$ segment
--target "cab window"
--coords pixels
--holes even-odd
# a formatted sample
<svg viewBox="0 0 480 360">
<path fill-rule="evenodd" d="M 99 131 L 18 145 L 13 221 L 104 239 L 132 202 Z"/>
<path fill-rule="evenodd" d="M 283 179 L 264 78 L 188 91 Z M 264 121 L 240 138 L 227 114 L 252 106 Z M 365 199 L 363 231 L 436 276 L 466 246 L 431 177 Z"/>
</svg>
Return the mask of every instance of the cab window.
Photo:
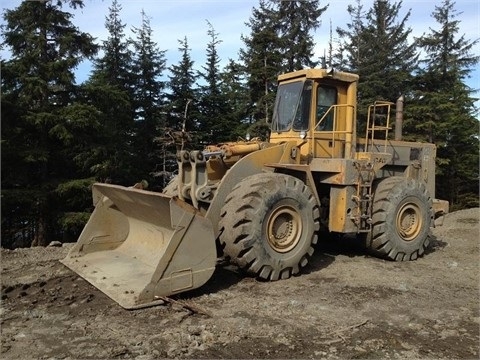
<svg viewBox="0 0 480 360">
<path fill-rule="evenodd" d="M 337 104 L 337 90 L 333 87 L 319 86 L 317 90 L 316 122 L 317 123 L 316 130 L 319 131 L 333 131 L 333 118 L 334 114 L 333 110 L 328 112 L 331 106 Z"/>
<path fill-rule="evenodd" d="M 307 80 L 305 83 L 300 101 L 295 117 L 293 124 L 293 130 L 308 130 L 309 126 L 310 114 L 312 94 L 313 81 Z"/>
<path fill-rule="evenodd" d="M 297 81 L 292 83 L 282 84 L 278 87 L 272 122 L 272 131 L 278 132 L 287 131 L 291 128 L 292 124 L 297 113 L 297 110 L 300 100 L 304 83 L 303 81 Z"/>
</svg>

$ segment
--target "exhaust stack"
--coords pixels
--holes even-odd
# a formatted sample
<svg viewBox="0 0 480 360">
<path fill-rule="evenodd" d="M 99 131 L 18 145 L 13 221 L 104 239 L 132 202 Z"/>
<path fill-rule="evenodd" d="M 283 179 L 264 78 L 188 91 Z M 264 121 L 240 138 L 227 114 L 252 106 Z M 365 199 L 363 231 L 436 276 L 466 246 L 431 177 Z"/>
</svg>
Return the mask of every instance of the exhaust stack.
<svg viewBox="0 0 480 360">
<path fill-rule="evenodd" d="M 402 140 L 403 117 L 404 96 L 402 95 L 397 99 L 396 104 L 396 109 L 395 130 L 395 140 L 399 141 Z"/>
</svg>

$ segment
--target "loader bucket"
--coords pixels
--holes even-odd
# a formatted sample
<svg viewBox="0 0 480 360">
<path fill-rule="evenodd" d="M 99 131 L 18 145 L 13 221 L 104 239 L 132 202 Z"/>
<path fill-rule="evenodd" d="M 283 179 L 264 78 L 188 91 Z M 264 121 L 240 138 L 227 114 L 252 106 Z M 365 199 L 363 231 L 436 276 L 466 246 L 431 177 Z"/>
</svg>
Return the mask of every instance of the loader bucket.
<svg viewBox="0 0 480 360">
<path fill-rule="evenodd" d="M 199 287 L 205 283 L 213 274 L 216 262 L 216 248 L 212 224 L 209 220 L 199 214 L 196 209 L 181 200 L 157 193 L 109 184 L 94 184 L 92 189 L 95 208 L 89 220 L 76 243 L 62 263 L 84 278 L 123 307 L 129 309 L 151 306 L 162 302 L 159 298 Z"/>
</svg>

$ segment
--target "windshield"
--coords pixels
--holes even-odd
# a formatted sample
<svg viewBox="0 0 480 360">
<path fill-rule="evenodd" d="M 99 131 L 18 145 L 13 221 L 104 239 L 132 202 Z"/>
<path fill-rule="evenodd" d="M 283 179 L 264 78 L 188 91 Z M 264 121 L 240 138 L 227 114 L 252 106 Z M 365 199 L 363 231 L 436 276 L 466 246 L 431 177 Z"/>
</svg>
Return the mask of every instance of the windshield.
<svg viewBox="0 0 480 360">
<path fill-rule="evenodd" d="M 293 129 L 297 131 L 308 130 L 309 126 L 309 119 L 311 98 L 313 83 L 310 79 L 305 81 L 299 81 L 280 85 L 277 91 L 277 97 L 275 105 L 272 126 L 272 131 L 278 132 L 287 131 L 291 129 L 293 124 Z"/>
<path fill-rule="evenodd" d="M 275 104 L 272 125 L 272 131 L 280 132 L 289 130 L 294 119 L 301 95 L 304 82 L 302 81 L 295 82 L 279 85 Z"/>
</svg>

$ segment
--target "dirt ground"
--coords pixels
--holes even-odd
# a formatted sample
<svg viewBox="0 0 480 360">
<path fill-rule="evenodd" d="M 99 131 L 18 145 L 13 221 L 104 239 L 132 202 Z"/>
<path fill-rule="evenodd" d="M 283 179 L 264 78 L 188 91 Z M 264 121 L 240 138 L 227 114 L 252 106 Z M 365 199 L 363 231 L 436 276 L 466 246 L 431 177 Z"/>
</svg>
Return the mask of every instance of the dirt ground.
<svg viewBox="0 0 480 360">
<path fill-rule="evenodd" d="M 59 247 L 1 250 L 2 301 L 0 310 L 1 320 L 1 359 L 81 359 L 224 358 L 420 359 L 479 359 L 479 308 L 480 264 L 479 259 L 480 209 L 469 209 L 447 215 L 443 226 L 433 230 L 432 244 L 426 256 L 412 262 L 396 263 L 369 257 L 353 239 L 341 239 L 325 241 L 318 245 L 310 265 L 302 275 L 278 282 L 260 282 L 242 275 L 227 267 L 219 265 L 213 277 L 204 287 L 159 306 L 133 311 L 125 310 L 57 261 L 64 257 L 71 245 Z"/>
</svg>

